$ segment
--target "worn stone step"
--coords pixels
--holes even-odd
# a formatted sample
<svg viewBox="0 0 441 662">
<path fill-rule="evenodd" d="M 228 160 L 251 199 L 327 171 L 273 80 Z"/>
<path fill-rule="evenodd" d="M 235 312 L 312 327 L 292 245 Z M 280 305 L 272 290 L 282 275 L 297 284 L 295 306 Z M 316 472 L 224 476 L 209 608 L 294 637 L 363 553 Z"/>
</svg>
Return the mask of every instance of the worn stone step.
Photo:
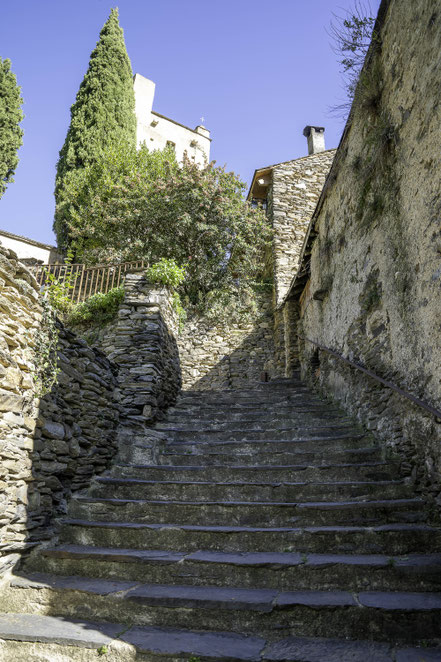
<svg viewBox="0 0 441 662">
<path fill-rule="evenodd" d="M 159 463 L 175 466 L 182 464 L 187 465 L 205 466 L 209 467 L 228 464 L 230 462 L 233 466 L 238 464 L 247 465 L 290 465 L 299 464 L 318 467 L 333 464 L 359 464 L 368 461 L 381 461 L 382 453 L 380 449 L 374 447 L 364 448 L 348 448 L 340 450 L 326 452 L 308 451 L 294 447 L 293 450 L 262 450 L 258 449 L 253 453 L 233 454 L 226 449 L 198 453 L 186 452 L 179 452 L 176 444 L 171 452 L 167 447 L 159 453 L 158 459 Z M 136 461 L 143 458 L 144 448 L 135 447 L 120 453 L 119 458 Z"/>
<path fill-rule="evenodd" d="M 273 429 L 282 429 L 303 430 L 307 434 L 313 429 L 329 431 L 332 435 L 334 430 L 354 431 L 356 435 L 364 431 L 357 428 L 352 420 L 342 421 L 340 417 L 331 422 L 328 417 L 322 421 L 301 414 L 296 417 L 291 417 L 271 415 L 257 417 L 249 418 L 243 415 L 234 419 L 227 417 L 223 421 L 213 420 L 211 418 L 197 419 L 193 416 L 184 421 L 172 421 L 168 420 L 160 421 L 155 424 L 155 429 L 167 432 L 194 431 L 202 434 L 205 429 L 211 432 L 241 429 L 254 429 L 258 430 Z"/>
<path fill-rule="evenodd" d="M 166 524 L 158 523 L 135 523 L 119 521 L 101 521 L 67 518 L 60 525 L 60 542 L 105 547 L 170 550 L 191 552 L 202 549 L 214 551 L 237 552 L 251 551 L 255 552 L 280 551 L 282 545 L 284 550 L 305 553 L 331 553 L 404 555 L 418 553 L 438 552 L 441 547 L 441 529 L 424 524 L 391 524 L 375 526 L 258 527 L 246 526 L 185 525 L 181 523 Z"/>
<path fill-rule="evenodd" d="M 198 454 L 226 452 L 237 457 L 247 454 L 274 452 L 306 452 L 329 456 L 331 452 L 349 451 L 357 449 L 372 449 L 379 450 L 381 456 L 381 450 L 377 444 L 372 443 L 364 437 L 358 438 L 340 438 L 336 439 L 322 438 L 290 440 L 259 440 L 238 441 L 234 440 L 218 441 L 214 440 L 196 441 L 166 441 L 163 446 L 164 452 L 177 452 L 189 454 Z"/>
<path fill-rule="evenodd" d="M 229 662 L 236 660 L 247 662 L 256 662 L 263 659 L 261 654 L 267 644 L 264 638 L 223 632 L 203 632 L 188 630 L 179 630 L 175 628 L 127 626 L 119 622 L 115 623 L 91 622 L 86 620 L 37 614 L 26 614 L 12 613 L 0 615 L 0 659 L 5 661 L 24 662 L 40 662 L 54 660 L 74 662 L 89 662 L 98 657 L 98 649 L 102 650 L 103 659 L 108 662 L 150 662 L 157 659 L 163 662 L 176 662 L 176 660 L 186 660 L 196 657 L 202 661 Z"/>
<path fill-rule="evenodd" d="M 233 425 L 238 421 L 249 423 L 269 422 L 273 421 L 296 424 L 307 421 L 318 424 L 354 424 L 353 419 L 336 410 L 325 410 L 308 412 L 304 411 L 298 411 L 296 407 L 277 408 L 273 407 L 269 409 L 259 407 L 253 408 L 219 410 L 215 408 L 200 409 L 187 407 L 179 408 L 168 408 L 165 418 L 161 423 L 189 426 L 195 423 L 199 425 L 206 424 L 216 426 L 229 424 Z"/>
<path fill-rule="evenodd" d="M 234 501 L 205 502 L 199 501 L 164 501 L 139 499 L 100 498 L 87 496 L 77 496 L 71 499 L 69 507 L 69 515 L 75 518 L 107 521 L 154 522 L 166 523 L 177 522 L 188 524 L 207 522 L 216 525 L 253 525 L 282 526 L 350 524 L 355 525 L 377 525 L 392 522 L 422 522 L 427 518 L 424 501 L 418 498 L 363 501 L 312 502 Z"/>
<path fill-rule="evenodd" d="M 304 554 L 293 552 L 249 552 L 233 553 L 203 550 L 191 553 L 156 550 L 147 550 L 104 548 L 80 545 L 60 545 L 40 550 L 30 558 L 26 566 L 27 571 L 37 571 L 65 575 L 78 575 L 108 579 L 122 578 L 152 583 L 179 583 L 191 585 L 201 585 L 272 588 L 297 590 L 313 588 L 318 589 L 370 590 L 383 590 L 432 591 L 441 590 L 441 554 L 393 556 L 380 555 Z"/>
<path fill-rule="evenodd" d="M 268 641 L 261 636 L 239 635 L 234 633 L 184 630 L 174 628 L 133 626 L 128 628 L 120 623 L 98 623 L 37 614 L 11 614 L 0 615 L 0 653 L 5 661 L 30 662 L 54 659 L 75 662 L 88 662 L 96 657 L 98 648 L 105 647 L 104 659 L 109 662 L 150 662 L 157 659 L 166 662 L 196 658 L 204 662 L 369 662 L 438 662 L 441 658 L 441 648 L 430 647 L 430 642 L 426 638 L 424 647 L 395 646 L 371 641 L 300 637 L 296 636 Z"/>
<path fill-rule="evenodd" d="M 207 403 L 202 407 L 197 404 L 187 404 L 181 405 L 177 404 L 167 410 L 166 420 L 170 417 L 176 417 L 187 421 L 191 419 L 198 420 L 232 420 L 259 416 L 259 418 L 267 416 L 297 417 L 302 416 L 316 418 L 323 420 L 345 420 L 345 412 L 334 404 L 328 404 L 321 400 L 311 401 L 300 400 L 292 402 L 275 402 L 268 406 L 253 402 L 243 403 L 234 402 L 225 404 L 217 402 Z"/>
<path fill-rule="evenodd" d="M 230 407 L 236 408 L 249 406 L 259 408 L 265 407 L 269 409 L 275 406 L 282 407 L 299 406 L 309 408 L 317 407 L 320 409 L 325 410 L 328 406 L 332 408 L 332 404 L 326 402 L 306 391 L 304 393 L 294 392 L 288 394 L 283 392 L 279 393 L 257 394 L 254 391 L 247 394 L 226 393 L 222 391 L 208 395 L 203 396 L 186 396 L 178 399 L 175 406 L 176 408 L 191 407 L 195 407 L 199 409 L 208 409 L 210 406 L 219 409 L 226 409 Z"/>
<path fill-rule="evenodd" d="M 158 500 L 178 499 L 207 501 L 220 500 L 254 500 L 293 501 L 301 499 L 313 498 L 320 500 L 333 497 L 361 499 L 381 493 L 382 498 L 403 498 L 411 495 L 410 487 L 403 481 L 359 481 L 318 483 L 296 482 L 231 482 L 163 481 L 152 481 L 135 478 L 117 478 L 105 476 L 96 478 L 89 491 L 90 496 L 101 497 L 131 498 L 135 494 L 140 498 L 152 498 Z"/>
<path fill-rule="evenodd" d="M 179 441 L 205 441 L 214 440 L 218 441 L 227 440 L 235 441 L 258 440 L 308 440 L 312 441 L 322 439 L 332 440 L 351 439 L 360 439 L 366 436 L 365 434 L 351 428 L 346 427 L 332 428 L 321 427 L 317 428 L 307 428 L 287 427 L 285 428 L 281 425 L 277 427 L 259 430 L 246 427 L 242 429 L 238 427 L 230 430 L 206 429 L 180 430 L 174 429 L 161 429 L 166 435 L 168 439 Z"/>
<path fill-rule="evenodd" d="M 112 467 L 111 475 L 118 477 L 142 478 L 151 480 L 216 481 L 226 482 L 230 480 L 238 480 L 242 482 L 271 481 L 289 482 L 294 480 L 328 482 L 335 480 L 340 482 L 343 476 L 345 480 L 392 480 L 398 478 L 398 471 L 396 466 L 390 462 L 382 461 L 374 462 L 325 464 L 318 466 L 309 466 L 305 464 L 280 464 L 256 465 L 243 465 L 238 458 L 235 465 L 199 466 L 189 464 L 175 465 L 124 464 L 118 463 Z"/>
<path fill-rule="evenodd" d="M 41 611 L 50 611 L 51 615 L 112 622 L 119 621 L 127 625 L 191 628 L 197 623 L 199 629 L 244 633 L 291 634 L 300 629 L 305 636 L 332 636 L 337 630 L 342 637 L 353 637 L 355 632 L 363 638 L 386 641 L 407 642 L 438 631 L 441 617 L 441 593 L 363 591 L 355 593 L 344 591 L 280 591 L 276 589 L 255 589 L 203 586 L 145 584 L 118 580 L 94 579 L 87 577 L 44 575 L 40 573 L 26 577 L 12 577 L 10 589 L 5 591 L 3 607 L 11 611 L 31 612 L 37 604 Z"/>
<path fill-rule="evenodd" d="M 155 458 L 161 465 L 182 466 L 200 466 L 209 469 L 221 466 L 249 466 L 298 465 L 314 467 L 337 465 L 376 463 L 383 461 L 383 453 L 378 447 L 370 446 L 366 448 L 361 444 L 354 448 L 352 440 L 348 440 L 339 444 L 340 448 L 332 449 L 312 450 L 308 444 L 298 443 L 293 442 L 280 450 L 271 449 L 271 446 L 246 445 L 244 441 L 244 451 L 249 448 L 249 452 L 235 452 L 227 446 L 215 446 L 205 451 L 203 445 L 195 446 L 194 450 L 186 445 L 161 443 Z M 150 465 L 152 458 L 152 448 L 151 441 L 143 443 L 126 444 L 120 448 L 117 458 L 118 464 L 143 465 Z M 396 465 L 393 469 L 397 473 Z"/>
</svg>

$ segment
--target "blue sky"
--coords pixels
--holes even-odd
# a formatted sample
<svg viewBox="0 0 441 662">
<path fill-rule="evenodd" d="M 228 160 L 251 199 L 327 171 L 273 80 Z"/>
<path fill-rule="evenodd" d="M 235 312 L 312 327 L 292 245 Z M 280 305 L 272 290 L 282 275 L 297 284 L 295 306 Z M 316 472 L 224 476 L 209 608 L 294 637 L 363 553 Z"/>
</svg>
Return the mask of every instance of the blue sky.
<svg viewBox="0 0 441 662">
<path fill-rule="evenodd" d="M 249 183 L 255 168 L 305 155 L 307 151 L 303 128 L 308 124 L 325 126 L 326 148 L 337 147 L 343 127 L 342 121 L 330 115 L 329 108 L 344 99 L 338 65 L 327 32 L 333 13 L 340 15 L 354 4 L 353 0 L 147 0 L 120 0 L 118 4 L 128 52 L 134 70 L 156 82 L 154 110 L 191 127 L 197 126 L 202 115 L 213 139 L 211 156 L 220 165 L 226 165 Z M 56 162 L 69 125 L 70 109 L 101 29 L 114 3 L 104 0 L 24 0 L 4 4 L 0 27 L 0 57 L 10 58 L 24 97 L 24 141 L 15 178 L 0 202 L 0 229 L 54 244 L 52 229 L 54 205 L 53 193 Z M 376 14 L 380 0 L 370 0 L 371 10 Z"/>
</svg>

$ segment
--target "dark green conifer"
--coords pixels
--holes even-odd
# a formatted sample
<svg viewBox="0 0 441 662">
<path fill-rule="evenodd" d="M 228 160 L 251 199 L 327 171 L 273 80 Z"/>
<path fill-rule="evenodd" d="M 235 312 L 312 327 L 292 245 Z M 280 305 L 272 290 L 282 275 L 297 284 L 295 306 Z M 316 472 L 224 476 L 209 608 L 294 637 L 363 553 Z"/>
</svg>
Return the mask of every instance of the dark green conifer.
<svg viewBox="0 0 441 662">
<path fill-rule="evenodd" d="M 80 86 L 75 102 L 71 108 L 71 121 L 57 166 L 55 193 L 56 205 L 54 228 L 59 246 L 65 248 L 69 242 L 65 212 L 61 213 L 59 203 L 63 196 L 64 183 L 68 177 L 75 177 L 75 171 L 93 163 L 102 150 L 114 144 L 126 143 L 132 146 L 136 143 L 136 121 L 134 112 L 135 104 L 131 64 L 125 46 L 123 31 L 119 24 L 117 9 L 112 9 L 109 18 L 101 30 L 99 40 L 91 55 L 88 70 Z"/>
<path fill-rule="evenodd" d="M 15 75 L 12 73 L 10 60 L 0 58 L 0 199 L 5 191 L 8 183 L 13 182 L 13 176 L 19 161 L 17 152 L 22 143 L 23 132 L 19 124 L 23 118 L 21 106 L 23 102 L 20 92 L 20 88 L 17 84 Z"/>
</svg>

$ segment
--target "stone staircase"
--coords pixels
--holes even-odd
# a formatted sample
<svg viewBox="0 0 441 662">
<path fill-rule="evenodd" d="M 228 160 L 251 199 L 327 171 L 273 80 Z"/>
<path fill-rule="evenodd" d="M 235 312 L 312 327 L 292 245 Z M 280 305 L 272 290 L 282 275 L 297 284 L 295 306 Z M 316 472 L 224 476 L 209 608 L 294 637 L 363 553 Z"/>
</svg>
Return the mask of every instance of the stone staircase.
<svg viewBox="0 0 441 662">
<path fill-rule="evenodd" d="M 399 475 L 395 463 L 384 458 L 375 441 L 334 406 L 321 400 L 297 380 L 280 380 L 248 390 L 183 393 L 156 430 L 162 440 L 155 465 L 151 465 L 151 444 L 136 438 L 122 447 L 112 469 L 70 502 L 67 516 L 60 522 L 58 538 L 35 551 L 4 588 L 0 608 L 0 660 L 35 662 L 157 660 L 168 662 L 188 661 L 397 662 L 428 662 L 441 661 L 441 529 L 429 521 L 428 508 Z"/>
</svg>

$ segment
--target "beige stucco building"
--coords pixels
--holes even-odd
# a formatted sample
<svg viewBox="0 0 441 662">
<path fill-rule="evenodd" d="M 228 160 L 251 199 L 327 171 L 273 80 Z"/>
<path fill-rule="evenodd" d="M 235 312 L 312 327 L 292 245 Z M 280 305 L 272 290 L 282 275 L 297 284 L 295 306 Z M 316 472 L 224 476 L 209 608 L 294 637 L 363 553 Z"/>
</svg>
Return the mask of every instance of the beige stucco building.
<svg viewBox="0 0 441 662">
<path fill-rule="evenodd" d="M 153 103 L 155 91 L 155 83 L 141 75 L 137 73 L 134 77 L 135 109 L 137 120 L 137 144 L 141 145 L 144 141 L 149 150 L 164 149 L 168 144 L 173 147 L 178 162 L 182 162 L 185 152 L 189 158 L 201 167 L 210 159 L 210 131 L 200 124 L 193 129 L 153 111 Z"/>
<path fill-rule="evenodd" d="M 21 236 L 10 233 L 0 229 L 0 244 L 4 247 L 13 250 L 20 261 L 30 264 L 34 263 L 51 264 L 63 261 L 62 257 L 57 248 L 54 246 L 46 244 Z"/>
</svg>

